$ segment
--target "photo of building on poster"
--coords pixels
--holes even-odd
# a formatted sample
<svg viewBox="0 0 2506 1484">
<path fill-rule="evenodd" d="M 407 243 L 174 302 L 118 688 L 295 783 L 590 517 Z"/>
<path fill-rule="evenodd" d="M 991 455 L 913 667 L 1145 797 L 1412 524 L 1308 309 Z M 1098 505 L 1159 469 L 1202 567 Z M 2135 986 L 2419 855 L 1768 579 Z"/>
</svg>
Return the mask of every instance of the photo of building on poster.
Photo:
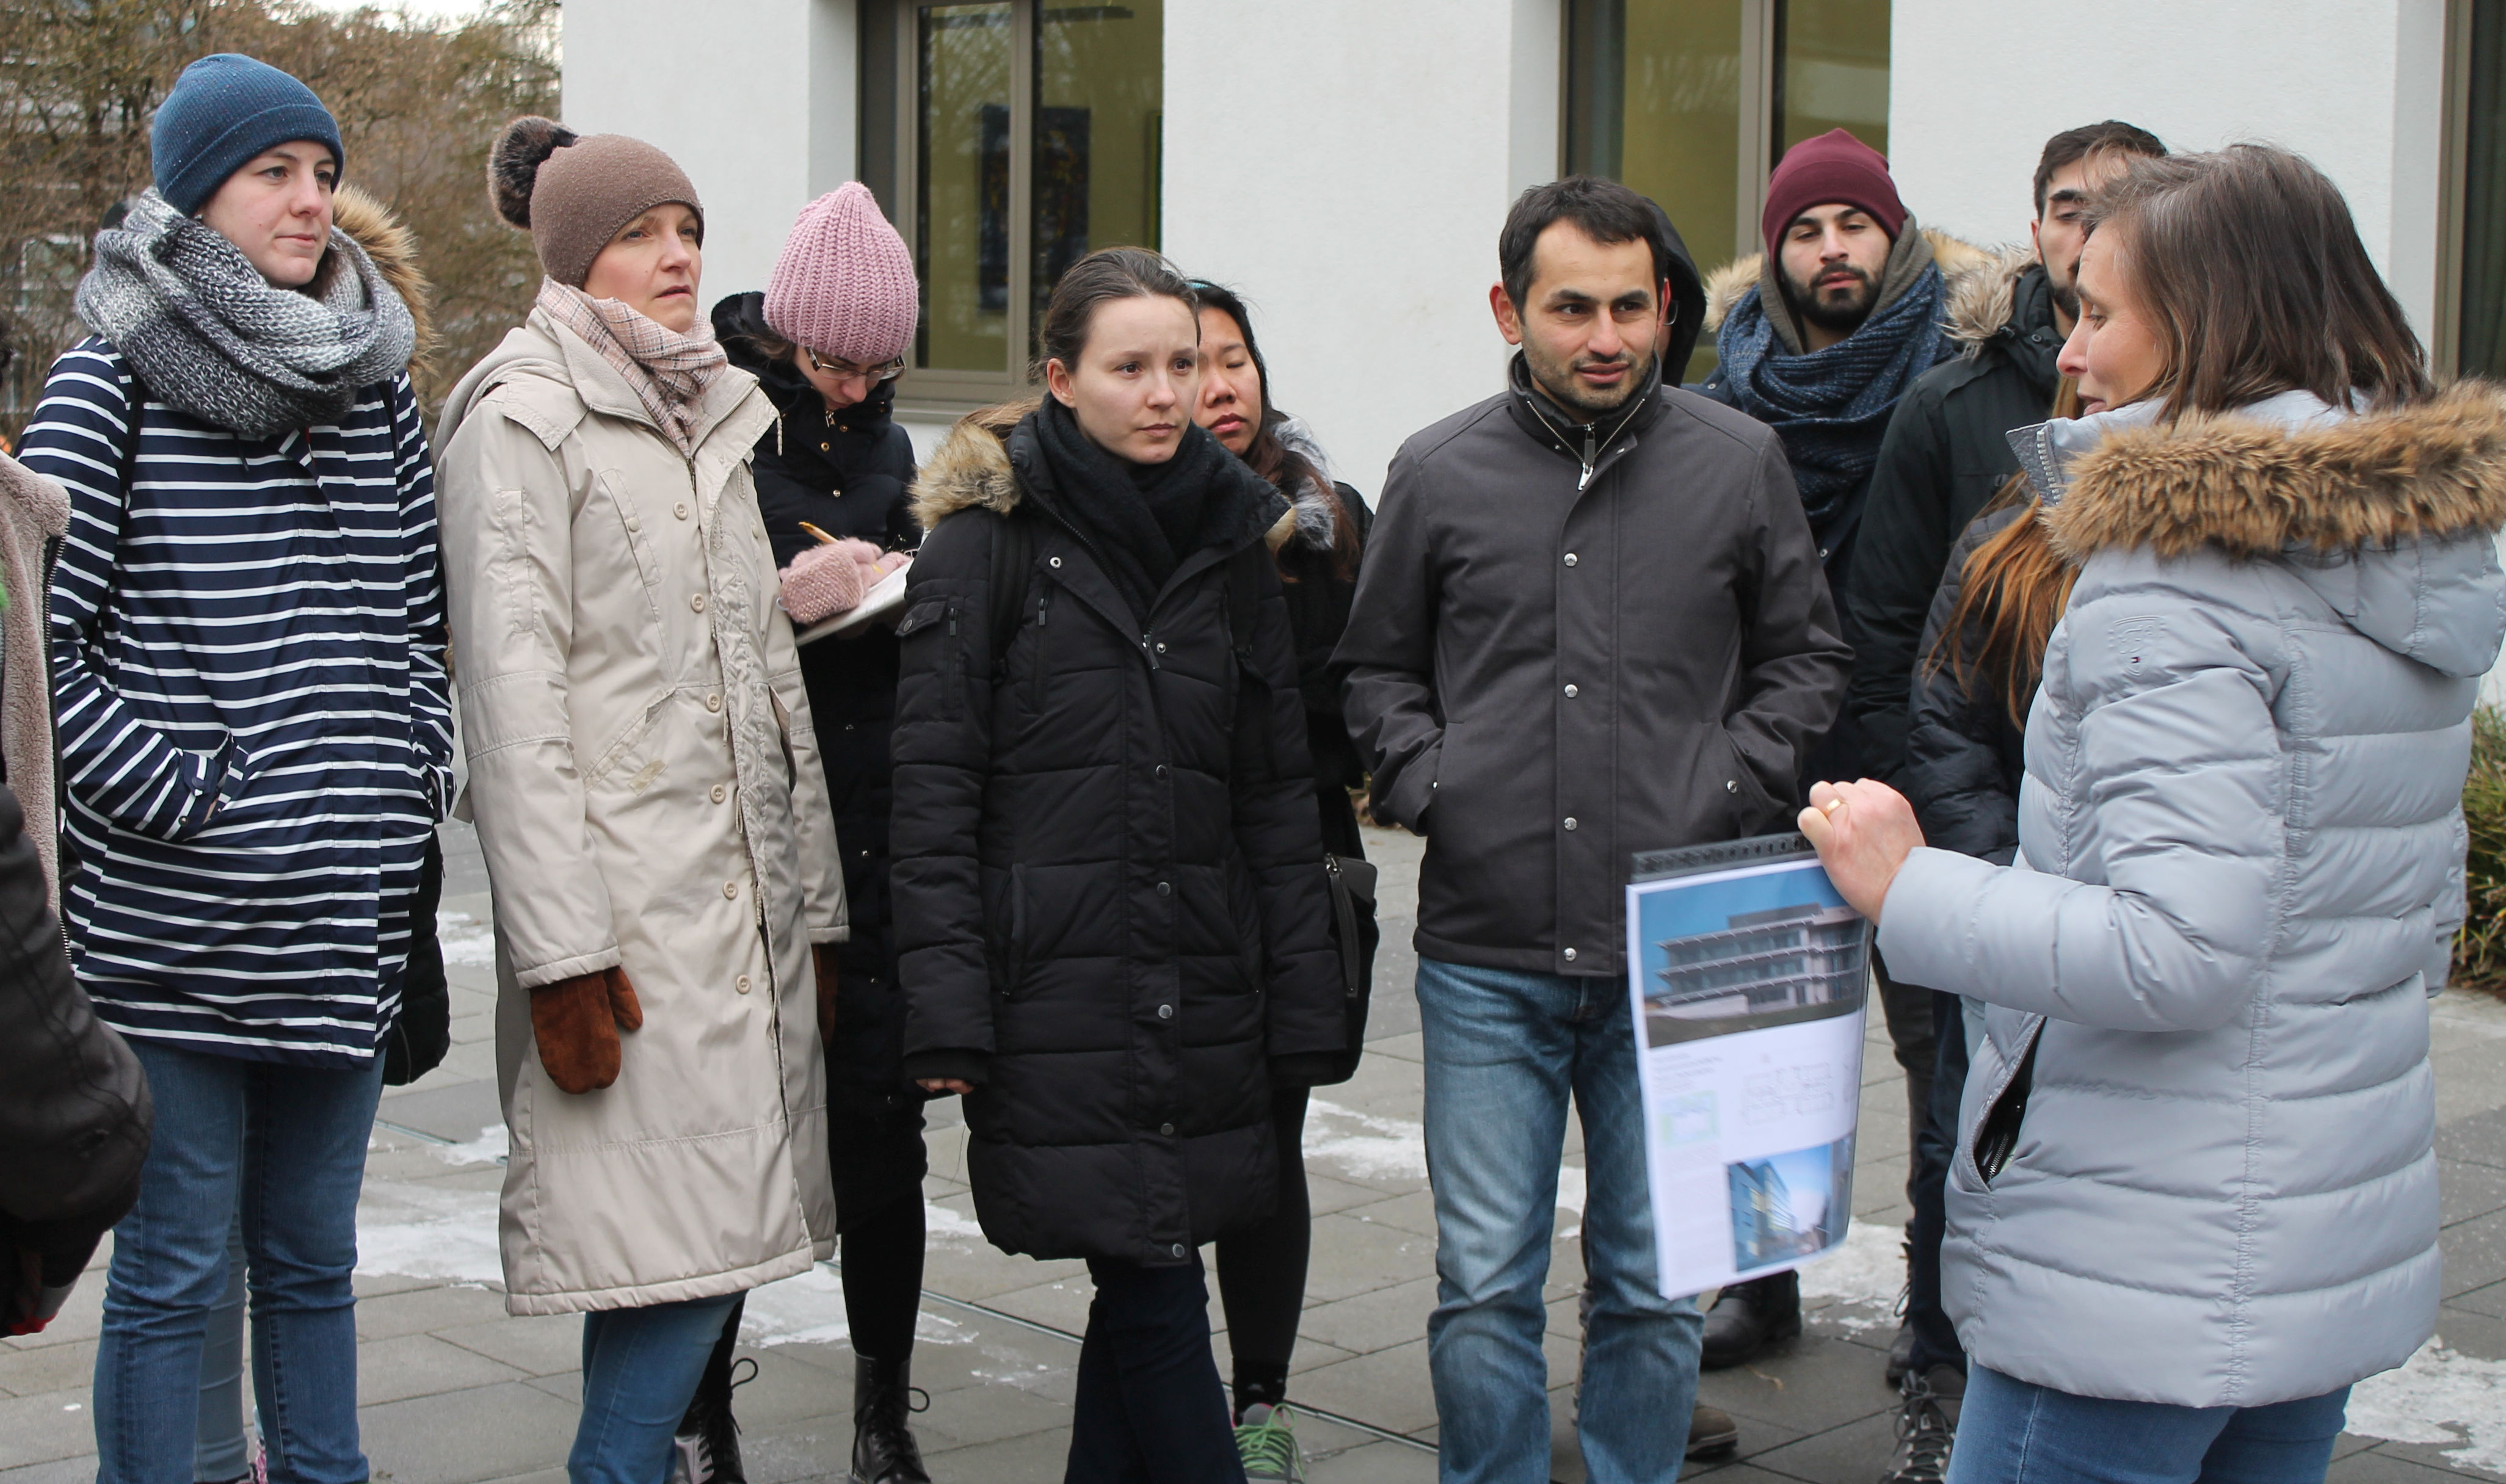
<svg viewBox="0 0 2506 1484">
<path fill-rule="evenodd" d="M 1833 1143 L 1726 1165 L 1731 1194 L 1736 1271 L 1776 1266 L 1822 1253 L 1842 1239 L 1844 1220 L 1850 1210 L 1854 1138 L 1850 1135 Z"/>
<path fill-rule="evenodd" d="M 1735 844 L 1743 858 L 1725 866 L 1710 856 L 1694 866 L 1633 881 L 1628 890 L 1629 986 L 1635 1008 L 1662 1292 L 1680 1295 L 1816 1259 L 1842 1244 L 1849 1222 L 1869 955 L 1867 922 L 1844 903 L 1811 855 L 1777 839 Z"/>
</svg>

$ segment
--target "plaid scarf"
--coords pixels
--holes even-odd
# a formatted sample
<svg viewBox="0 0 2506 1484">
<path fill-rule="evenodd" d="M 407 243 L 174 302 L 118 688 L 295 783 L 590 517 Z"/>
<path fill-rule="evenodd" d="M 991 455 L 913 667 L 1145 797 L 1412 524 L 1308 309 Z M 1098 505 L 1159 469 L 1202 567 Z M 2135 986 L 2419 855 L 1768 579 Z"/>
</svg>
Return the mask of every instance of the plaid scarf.
<svg viewBox="0 0 2506 1484">
<path fill-rule="evenodd" d="M 693 455 L 700 430 L 700 405 L 711 384 L 730 365 L 709 322 L 700 317 L 690 334 L 676 333 L 615 300 L 595 299 L 581 290 L 546 278 L 537 303 L 590 345 L 625 378 L 658 427 L 684 455 Z"/>
<path fill-rule="evenodd" d="M 177 211 L 153 187 L 135 200 L 121 226 L 96 234 L 94 264 L 78 288 L 75 307 L 86 324 L 119 350 L 158 399 L 194 417 L 248 438 L 267 438 L 294 428 L 335 423 L 354 406 L 359 391 L 391 380 L 406 369 L 416 341 L 413 317 L 360 245 L 335 226 L 318 290 L 280 288 L 269 283 L 235 245 L 217 230 Z"/>
</svg>

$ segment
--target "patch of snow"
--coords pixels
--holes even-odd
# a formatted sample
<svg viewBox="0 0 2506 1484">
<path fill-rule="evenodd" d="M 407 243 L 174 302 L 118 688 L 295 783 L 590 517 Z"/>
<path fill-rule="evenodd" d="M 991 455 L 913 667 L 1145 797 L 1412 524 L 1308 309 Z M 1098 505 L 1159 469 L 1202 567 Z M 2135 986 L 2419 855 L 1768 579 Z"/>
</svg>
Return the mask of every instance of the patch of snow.
<svg viewBox="0 0 2506 1484">
<path fill-rule="evenodd" d="M 978 1221 L 952 1208 L 925 1201 L 926 1244 L 939 1242 L 962 1249 L 984 1240 Z"/>
<path fill-rule="evenodd" d="M 1804 1301 L 1823 1301 L 1835 1306 L 1821 1318 L 1856 1333 L 1896 1324 L 1895 1305 L 1905 1281 L 1905 1262 L 1901 1248 L 1901 1227 L 1856 1219 L 1850 1222 L 1845 1240 L 1823 1256 L 1808 1260 L 1798 1269 Z"/>
<path fill-rule="evenodd" d="M 1310 1100 L 1304 1137 L 1304 1152 L 1308 1162 L 1321 1162 L 1361 1180 L 1425 1180 L 1427 1171 L 1422 1124 L 1415 1121 L 1363 1113 L 1321 1099 Z"/>
<path fill-rule="evenodd" d="M 443 910 L 438 913 L 438 939 L 446 965 L 487 966 L 494 962 L 494 940 L 491 927 L 463 912 Z"/>
<path fill-rule="evenodd" d="M 2431 1339 L 2401 1367 L 2358 1382 L 2350 1392 L 2345 1428 L 2351 1433 L 2444 1448 L 2451 1463 L 2506 1473 L 2506 1362 L 2464 1356 L 2446 1347 L 2441 1336 Z"/>
<path fill-rule="evenodd" d="M 509 1154 L 509 1133 L 506 1125 L 500 1122 L 494 1125 L 483 1126 L 478 1137 L 468 1143 L 428 1146 L 429 1151 L 448 1164 L 459 1166 L 470 1166 L 504 1162 Z"/>
<path fill-rule="evenodd" d="M 449 1189 L 368 1178 L 358 1207 L 358 1273 L 439 1279 L 470 1284 L 501 1283 L 503 1275 L 498 1243 L 498 1195 L 492 1191 Z"/>
<path fill-rule="evenodd" d="M 848 1339 L 849 1328 L 840 1276 L 831 1265 L 818 1264 L 799 1274 L 750 1290 L 741 1319 L 740 1341 L 753 1346 L 774 1346 L 797 1343 L 835 1344 Z"/>
</svg>

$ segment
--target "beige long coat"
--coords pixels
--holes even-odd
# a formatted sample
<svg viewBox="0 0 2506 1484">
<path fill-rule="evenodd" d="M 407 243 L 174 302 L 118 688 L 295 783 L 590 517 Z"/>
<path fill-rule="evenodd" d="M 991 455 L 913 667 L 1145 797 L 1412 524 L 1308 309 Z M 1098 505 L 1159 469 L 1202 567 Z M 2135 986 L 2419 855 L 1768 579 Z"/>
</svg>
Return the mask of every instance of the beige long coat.
<svg viewBox="0 0 2506 1484">
<path fill-rule="evenodd" d="M 633 1306 L 724 1294 L 799 1272 L 831 1254 L 835 1228 L 810 948 L 846 936 L 840 859 L 802 678 L 746 461 L 773 412 L 750 375 L 728 371 L 708 392 L 695 456 L 684 458 L 652 422 L 625 379 L 580 337 L 536 309 L 448 399 L 439 483 L 451 635 L 471 776 L 464 802 L 479 830 L 491 881 L 497 948 L 499 1078 L 512 1145 L 500 1224 L 509 1311 L 522 1315 Z M 528 989 L 622 964 L 645 1011 L 642 1030 L 623 1035 L 623 1071 L 610 1088 L 569 1096 L 548 1081 L 532 1042 Z"/>
</svg>

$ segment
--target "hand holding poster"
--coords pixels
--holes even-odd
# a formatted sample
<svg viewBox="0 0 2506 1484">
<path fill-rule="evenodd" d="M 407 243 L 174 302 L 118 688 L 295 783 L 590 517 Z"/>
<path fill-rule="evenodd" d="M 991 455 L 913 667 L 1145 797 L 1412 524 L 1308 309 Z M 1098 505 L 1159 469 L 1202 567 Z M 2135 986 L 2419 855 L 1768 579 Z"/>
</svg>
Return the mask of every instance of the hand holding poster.
<svg viewBox="0 0 2506 1484">
<path fill-rule="evenodd" d="M 1800 1265 L 1842 1245 L 1849 1219 L 1867 991 L 1868 925 L 1837 893 L 1806 843 L 1794 834 L 1640 856 L 1627 901 L 1628 945 L 1661 1291 L 1674 1297 Z"/>
</svg>

